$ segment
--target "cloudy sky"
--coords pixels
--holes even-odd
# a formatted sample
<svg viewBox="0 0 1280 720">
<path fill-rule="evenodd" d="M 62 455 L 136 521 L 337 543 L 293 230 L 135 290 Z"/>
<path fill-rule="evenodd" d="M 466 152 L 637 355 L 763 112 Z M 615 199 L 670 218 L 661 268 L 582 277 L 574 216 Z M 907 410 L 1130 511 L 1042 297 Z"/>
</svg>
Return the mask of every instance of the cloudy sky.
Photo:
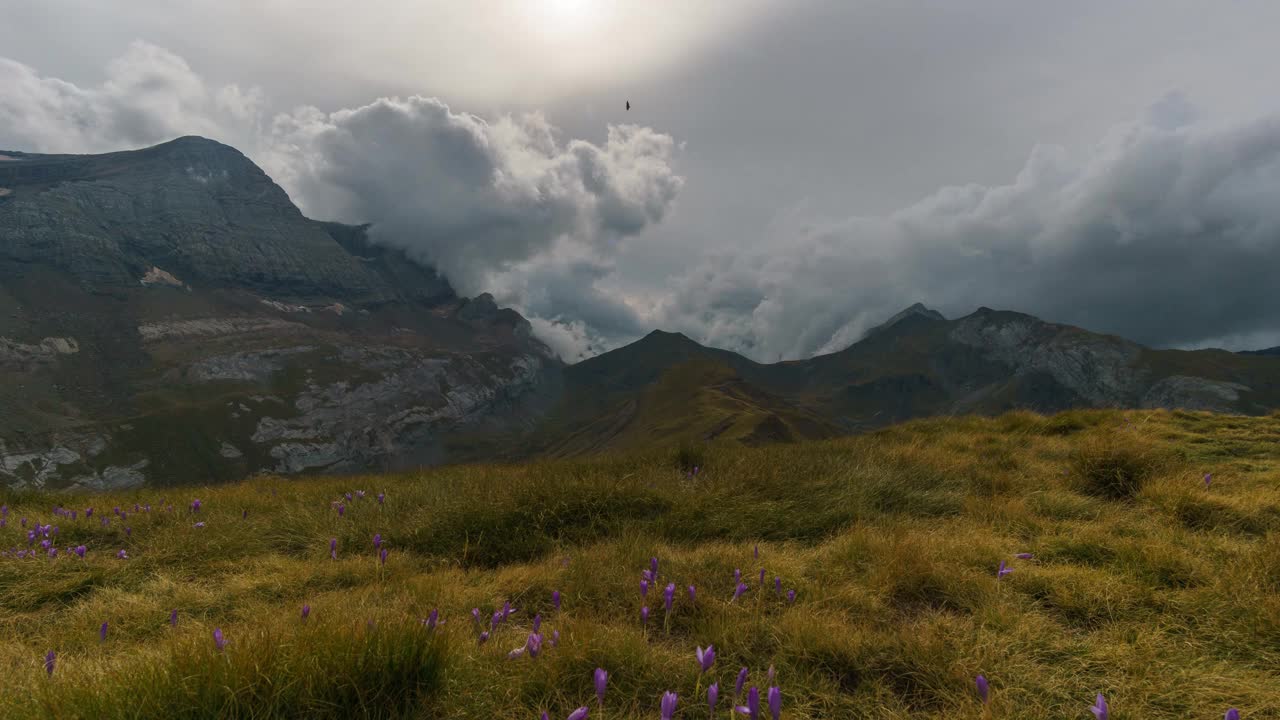
<svg viewBox="0 0 1280 720">
<path fill-rule="evenodd" d="M 56 152 L 92 152 L 144 146 L 191 133 L 232 143 L 261 164 L 312 217 L 374 223 L 377 238 L 438 266 L 467 295 L 487 291 L 523 312 L 567 360 L 613 347 L 661 327 L 768 362 L 840 349 L 895 311 L 919 300 L 953 317 L 983 306 L 1017 310 L 1162 347 L 1256 347 L 1280 344 L 1280 306 L 1270 289 L 1280 265 L 1280 97 L 1274 87 L 1280 2 L 1159 0 L 967 0 L 953 3 L 900 0 L 384 0 L 366 3 L 284 0 L 151 0 L 0 0 L 0 148 Z"/>
</svg>

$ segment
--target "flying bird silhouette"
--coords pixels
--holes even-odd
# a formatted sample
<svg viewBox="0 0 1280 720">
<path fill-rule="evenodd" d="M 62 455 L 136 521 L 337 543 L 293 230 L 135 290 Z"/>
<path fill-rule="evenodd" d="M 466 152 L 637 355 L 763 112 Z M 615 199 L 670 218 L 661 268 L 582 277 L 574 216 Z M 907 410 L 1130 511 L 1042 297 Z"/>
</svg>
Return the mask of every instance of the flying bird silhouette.
<svg viewBox="0 0 1280 720">
<path fill-rule="evenodd" d="M 628 110 L 629 111 L 631 106 L 630 105 L 629 101 L 627 101 L 626 104 L 626 110 Z"/>
</svg>

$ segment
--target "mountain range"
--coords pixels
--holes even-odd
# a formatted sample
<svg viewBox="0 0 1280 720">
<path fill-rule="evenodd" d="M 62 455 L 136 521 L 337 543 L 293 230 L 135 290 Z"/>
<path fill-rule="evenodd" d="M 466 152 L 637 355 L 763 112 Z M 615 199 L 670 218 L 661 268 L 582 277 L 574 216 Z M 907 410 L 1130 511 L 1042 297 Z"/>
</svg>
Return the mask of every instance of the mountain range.
<svg viewBox="0 0 1280 720">
<path fill-rule="evenodd" d="M 900 312 L 845 350 L 804 360 L 761 364 L 729 351 L 705 347 L 678 333 L 655 331 L 634 343 L 571 365 L 563 364 L 515 311 L 498 307 L 491 296 L 460 297 L 440 274 L 396 250 L 370 242 L 367 227 L 309 220 L 262 170 L 234 148 L 204 138 L 186 137 L 145 149 L 97 155 L 42 155 L 0 150 L 0 486 L 87 489 L 222 481 L 257 473 L 353 472 L 467 461 L 512 460 L 704 442 L 755 444 L 837 436 L 926 415 L 1001 412 L 1021 407 L 1046 413 L 1080 407 L 1183 408 L 1258 415 L 1280 406 L 1280 348 L 1253 352 L 1160 350 L 1019 313 L 985 308 L 952 320 L 918 303 Z"/>
</svg>

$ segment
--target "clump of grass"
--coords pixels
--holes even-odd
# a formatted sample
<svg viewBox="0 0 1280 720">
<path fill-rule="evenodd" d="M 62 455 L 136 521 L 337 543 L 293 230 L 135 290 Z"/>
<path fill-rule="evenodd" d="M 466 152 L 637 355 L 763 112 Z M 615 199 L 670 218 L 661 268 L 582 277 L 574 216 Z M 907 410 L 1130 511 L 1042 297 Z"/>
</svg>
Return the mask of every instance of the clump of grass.
<svg viewBox="0 0 1280 720">
<path fill-rule="evenodd" d="M 42 684 L 35 701 L 45 717 L 105 720 L 117 718 L 162 717 L 180 720 L 201 718 L 254 719 L 370 718 L 389 719 L 414 716 L 441 683 L 446 656 L 441 639 L 415 623 L 376 624 L 371 628 L 355 618 L 349 624 L 336 620 L 308 623 L 287 632 L 276 628 L 226 632 L 227 644 L 222 651 L 215 647 L 210 633 L 202 632 L 173 643 L 164 654 L 121 666 L 98 669 L 87 677 L 78 673 L 74 663 Z"/>
<path fill-rule="evenodd" d="M 696 467 L 701 472 L 706 467 L 706 450 L 702 447 L 684 440 L 676 449 L 674 455 L 674 463 L 677 469 L 684 473 L 692 473 Z"/>
<path fill-rule="evenodd" d="M 1168 452 L 1133 434 L 1113 431 L 1102 431 L 1080 436 L 1069 457 L 1069 480 L 1073 489 L 1091 496 L 1114 500 L 1132 499 L 1150 479 L 1171 467 L 1172 460 Z"/>
</svg>

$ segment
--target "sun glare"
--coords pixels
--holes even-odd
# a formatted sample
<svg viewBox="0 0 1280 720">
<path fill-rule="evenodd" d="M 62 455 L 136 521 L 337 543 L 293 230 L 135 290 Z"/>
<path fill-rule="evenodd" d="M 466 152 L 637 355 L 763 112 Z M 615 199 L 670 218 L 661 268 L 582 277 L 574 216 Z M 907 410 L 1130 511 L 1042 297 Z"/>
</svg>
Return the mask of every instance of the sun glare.
<svg viewBox="0 0 1280 720">
<path fill-rule="evenodd" d="M 533 0 L 543 16 L 543 20 L 552 32 L 571 32 L 583 30 L 589 25 L 595 10 L 595 6 L 598 0 Z"/>
</svg>

